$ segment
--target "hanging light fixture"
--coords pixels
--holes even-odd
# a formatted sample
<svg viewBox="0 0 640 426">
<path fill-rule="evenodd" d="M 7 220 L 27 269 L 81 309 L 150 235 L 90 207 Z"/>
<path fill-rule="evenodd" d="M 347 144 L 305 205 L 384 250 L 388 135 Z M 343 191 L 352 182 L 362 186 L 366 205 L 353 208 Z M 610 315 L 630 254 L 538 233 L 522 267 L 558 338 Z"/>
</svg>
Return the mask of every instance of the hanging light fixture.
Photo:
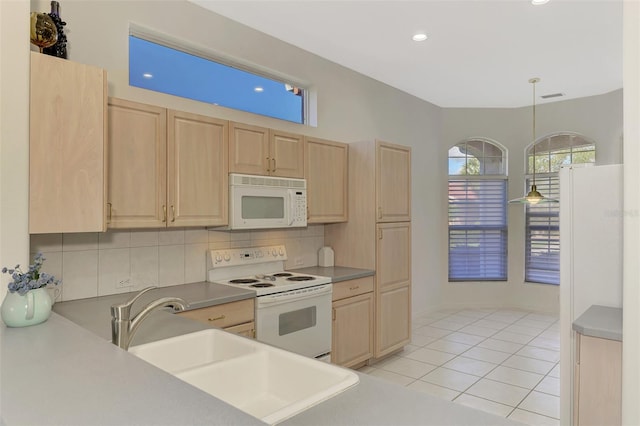
<svg viewBox="0 0 640 426">
<path fill-rule="evenodd" d="M 525 197 L 514 199 L 509 201 L 509 204 L 524 204 L 535 205 L 543 203 L 557 203 L 559 200 L 544 197 L 537 189 L 535 178 L 536 172 L 536 109 L 535 86 L 540 80 L 539 78 L 532 78 L 528 81 L 533 85 L 533 175 L 531 189 Z"/>
</svg>

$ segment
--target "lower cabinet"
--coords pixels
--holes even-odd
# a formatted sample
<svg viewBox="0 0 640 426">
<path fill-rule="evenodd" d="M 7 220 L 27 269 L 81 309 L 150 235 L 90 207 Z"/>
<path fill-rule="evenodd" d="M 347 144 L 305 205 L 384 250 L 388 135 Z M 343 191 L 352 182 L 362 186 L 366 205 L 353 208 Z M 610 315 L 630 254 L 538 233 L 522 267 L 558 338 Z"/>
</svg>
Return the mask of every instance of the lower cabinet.
<svg viewBox="0 0 640 426">
<path fill-rule="evenodd" d="M 190 319 L 221 328 L 227 331 L 247 337 L 255 338 L 254 306 L 254 299 L 247 299 L 239 301 L 227 303 L 204 308 L 181 312 L 176 314 Z"/>
<path fill-rule="evenodd" d="M 373 291 L 374 285 L 372 276 L 363 278 L 335 283 L 333 285 L 333 296 L 332 351 L 331 358 L 333 363 L 346 367 L 351 367 L 369 360 L 373 355 L 374 323 L 374 307 L 375 301 Z"/>
<path fill-rule="evenodd" d="M 574 425 L 607 425 L 612 426 L 621 424 L 622 361 L 622 342 L 608 339 L 587 336 L 577 333 L 576 344 L 576 354 L 574 396 Z"/>
</svg>

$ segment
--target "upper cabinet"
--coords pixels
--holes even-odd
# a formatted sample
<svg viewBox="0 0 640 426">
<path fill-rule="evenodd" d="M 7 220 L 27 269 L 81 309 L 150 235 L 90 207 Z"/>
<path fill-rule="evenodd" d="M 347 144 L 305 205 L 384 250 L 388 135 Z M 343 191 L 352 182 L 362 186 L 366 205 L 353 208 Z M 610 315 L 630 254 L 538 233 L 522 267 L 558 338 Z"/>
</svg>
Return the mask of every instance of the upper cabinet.
<svg viewBox="0 0 640 426">
<path fill-rule="evenodd" d="M 307 180 L 307 191 L 308 223 L 325 223 L 346 222 L 348 218 L 348 144 L 334 142 L 305 136 L 305 176 Z"/>
<path fill-rule="evenodd" d="M 228 223 L 228 121 L 177 111 L 169 111 L 168 130 L 168 203 L 170 211 L 169 226 L 209 226 L 224 225 Z"/>
<path fill-rule="evenodd" d="M 109 98 L 109 141 L 108 146 L 109 168 L 108 195 L 108 212 L 107 216 L 109 228 L 145 228 L 166 226 L 166 132 L 167 114 L 166 109 L 154 106 L 113 98 Z"/>
<path fill-rule="evenodd" d="M 233 122 L 230 125 L 229 150 L 229 172 L 299 178 L 304 178 L 304 139 L 302 135 L 294 134 L 266 128 Z"/>
<path fill-rule="evenodd" d="M 106 158 L 105 153 L 107 98 L 107 80 L 106 71 L 97 67 L 84 65 L 31 51 L 30 94 L 30 132 L 29 233 L 98 232 L 106 230 L 105 219 L 105 202 Z"/>
<path fill-rule="evenodd" d="M 409 147 L 393 144 L 386 142 L 376 141 L 376 167 L 379 172 L 376 176 L 376 213 L 378 222 L 398 222 L 411 220 L 411 153 Z"/>
<path fill-rule="evenodd" d="M 227 174 L 228 126 L 227 121 L 113 98 L 109 102 L 109 150 L 110 170 L 108 208 L 109 228 L 147 228 L 193 226 L 219 226 L 227 223 Z"/>
</svg>

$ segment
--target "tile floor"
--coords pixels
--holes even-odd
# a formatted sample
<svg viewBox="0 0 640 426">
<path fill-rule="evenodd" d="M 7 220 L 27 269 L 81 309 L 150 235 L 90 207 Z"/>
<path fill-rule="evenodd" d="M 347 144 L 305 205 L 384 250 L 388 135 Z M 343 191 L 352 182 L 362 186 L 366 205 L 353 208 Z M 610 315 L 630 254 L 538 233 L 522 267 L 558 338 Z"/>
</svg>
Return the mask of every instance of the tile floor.
<svg viewBox="0 0 640 426">
<path fill-rule="evenodd" d="M 558 316 L 508 309 L 471 309 L 467 310 L 443 311 L 413 319 L 412 343 L 405 347 L 404 351 L 370 366 L 363 367 L 359 371 L 427 393 L 531 425 L 559 425 L 559 379 L 560 341 Z"/>
</svg>

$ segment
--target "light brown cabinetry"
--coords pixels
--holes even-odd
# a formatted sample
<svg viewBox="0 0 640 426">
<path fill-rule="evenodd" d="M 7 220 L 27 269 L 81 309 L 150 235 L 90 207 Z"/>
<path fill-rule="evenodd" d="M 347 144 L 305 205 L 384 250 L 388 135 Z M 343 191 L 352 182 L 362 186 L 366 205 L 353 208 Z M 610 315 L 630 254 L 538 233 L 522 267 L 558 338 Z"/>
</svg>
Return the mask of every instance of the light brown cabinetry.
<svg viewBox="0 0 640 426">
<path fill-rule="evenodd" d="M 621 425 L 622 363 L 622 342 L 613 340 L 588 336 L 576 332 L 576 354 L 574 396 L 574 414 L 573 419 L 575 425 Z"/>
<path fill-rule="evenodd" d="M 229 171 L 235 173 L 300 178 L 304 178 L 304 136 L 261 127 L 232 122 L 230 126 L 229 149 Z"/>
<path fill-rule="evenodd" d="M 372 276 L 357 279 L 333 283 L 333 297 L 332 352 L 331 357 L 333 363 L 346 367 L 351 367 L 369 360 L 373 355 L 374 327 L 374 281 Z"/>
<path fill-rule="evenodd" d="M 227 224 L 227 186 L 228 122 L 212 118 L 119 99 L 111 98 L 109 102 L 109 157 L 110 169 L 108 191 L 108 227 L 113 228 L 148 228 L 190 226 L 214 226 Z"/>
<path fill-rule="evenodd" d="M 254 299 L 247 299 L 239 301 L 227 303 L 188 311 L 180 312 L 176 314 L 205 324 L 221 328 L 227 331 L 253 338 L 255 337 L 254 306 Z"/>
<path fill-rule="evenodd" d="M 325 243 L 334 248 L 336 264 L 376 270 L 374 291 L 375 303 L 375 324 L 374 357 L 378 358 L 390 354 L 410 342 L 411 318 L 411 252 L 410 199 L 411 153 L 409 147 L 378 141 L 349 144 L 349 222 L 325 225 Z M 395 189 L 386 183 L 394 181 Z"/>
<path fill-rule="evenodd" d="M 29 232 L 33 234 L 42 233 L 100 232 L 105 230 L 106 166 L 105 145 L 106 141 L 107 85 L 106 70 L 31 51 L 30 92 L 30 129 Z"/>
<path fill-rule="evenodd" d="M 348 218 L 348 145 L 343 143 L 335 142 L 309 137 L 305 137 L 305 176 L 307 180 L 307 189 L 308 223 L 325 223 L 346 222 Z"/>
</svg>

